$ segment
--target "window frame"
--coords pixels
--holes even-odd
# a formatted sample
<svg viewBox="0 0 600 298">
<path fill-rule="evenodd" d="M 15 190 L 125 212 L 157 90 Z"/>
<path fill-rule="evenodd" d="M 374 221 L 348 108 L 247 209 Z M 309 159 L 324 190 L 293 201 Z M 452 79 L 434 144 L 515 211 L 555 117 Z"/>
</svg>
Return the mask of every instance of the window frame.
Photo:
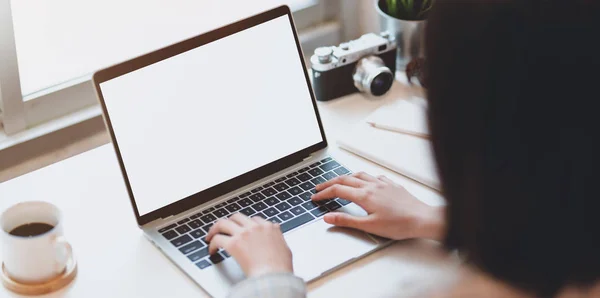
<svg viewBox="0 0 600 298">
<path fill-rule="evenodd" d="M 98 105 L 91 78 L 91 73 L 27 95 L 22 95 L 20 81 L 12 19 L 11 0 L 0 0 L 0 66 L 0 122 L 8 139 L 18 133 L 25 133 L 28 129 L 73 113 Z M 343 16 L 348 13 L 347 7 L 359 0 L 313 0 L 308 5 L 300 7 L 291 7 L 305 56 L 310 55 L 315 47 L 326 44 L 337 44 L 344 36 L 353 35 L 342 31 L 343 26 L 338 22 L 351 19 Z M 95 113 L 88 113 L 90 118 L 100 116 L 100 109 L 95 109 Z M 310 33 L 303 36 L 304 30 Z M 2 141 L 0 137 L 0 151 Z"/>
</svg>

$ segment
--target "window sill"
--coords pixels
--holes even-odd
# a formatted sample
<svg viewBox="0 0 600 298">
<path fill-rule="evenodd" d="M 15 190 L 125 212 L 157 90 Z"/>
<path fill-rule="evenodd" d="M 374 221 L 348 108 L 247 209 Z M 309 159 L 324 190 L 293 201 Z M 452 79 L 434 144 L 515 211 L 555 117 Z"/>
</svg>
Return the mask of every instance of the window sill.
<svg viewBox="0 0 600 298">
<path fill-rule="evenodd" d="M 100 132 L 105 133 L 105 127 L 93 87 L 90 76 L 85 76 L 63 84 L 49 88 L 41 92 L 29 95 L 24 100 L 25 104 L 29 106 L 27 115 L 28 121 L 33 126 L 21 132 L 8 136 L 0 128 L 0 169 L 6 169 L 23 162 L 69 145 L 81 139 L 89 137 Z M 314 27 L 304 29 L 298 34 L 307 61 L 316 46 L 339 43 L 341 39 L 341 31 L 340 24 L 336 22 L 327 22 Z M 71 108 L 76 108 L 75 112 L 70 113 L 66 112 Z"/>
</svg>

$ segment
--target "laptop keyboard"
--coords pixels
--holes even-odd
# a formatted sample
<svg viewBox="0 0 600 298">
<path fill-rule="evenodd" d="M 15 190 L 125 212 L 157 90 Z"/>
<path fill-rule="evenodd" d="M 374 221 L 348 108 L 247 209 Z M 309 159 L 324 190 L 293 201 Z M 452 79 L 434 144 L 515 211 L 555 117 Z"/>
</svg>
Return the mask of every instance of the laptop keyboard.
<svg viewBox="0 0 600 298">
<path fill-rule="evenodd" d="M 312 194 L 316 193 L 314 186 L 341 175 L 349 174 L 351 172 L 329 157 L 292 173 L 282 176 L 207 209 L 160 229 L 160 233 L 201 269 L 207 268 L 222 261 L 230 256 L 226 251 L 220 250 L 217 254 L 209 256 L 207 243 L 205 239 L 206 234 L 215 221 L 238 212 L 250 217 L 258 216 L 275 223 L 279 223 L 282 231 L 284 233 L 316 219 L 331 211 L 335 210 L 351 202 L 339 198 L 316 202 L 311 201 Z"/>
</svg>

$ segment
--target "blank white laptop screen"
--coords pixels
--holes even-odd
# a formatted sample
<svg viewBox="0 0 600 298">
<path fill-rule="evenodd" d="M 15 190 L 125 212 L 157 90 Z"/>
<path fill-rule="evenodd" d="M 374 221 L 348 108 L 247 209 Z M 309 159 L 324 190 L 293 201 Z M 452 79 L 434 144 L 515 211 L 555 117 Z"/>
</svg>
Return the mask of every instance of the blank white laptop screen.
<svg viewBox="0 0 600 298">
<path fill-rule="evenodd" d="M 139 212 L 141 216 L 252 170 L 323 141 L 295 41 L 291 25 L 287 16 L 280 17 L 102 83 L 100 87 Z"/>
</svg>

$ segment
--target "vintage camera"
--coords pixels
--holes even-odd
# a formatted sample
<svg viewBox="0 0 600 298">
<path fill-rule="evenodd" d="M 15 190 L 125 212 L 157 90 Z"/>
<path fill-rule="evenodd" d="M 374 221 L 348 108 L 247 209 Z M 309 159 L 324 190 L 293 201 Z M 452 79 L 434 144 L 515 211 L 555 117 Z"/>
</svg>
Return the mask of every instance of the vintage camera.
<svg viewBox="0 0 600 298">
<path fill-rule="evenodd" d="M 372 33 L 366 34 L 355 40 L 343 43 L 338 46 L 322 47 L 316 49 L 311 59 L 314 91 L 318 101 L 326 101 L 360 91 L 376 96 L 380 96 L 386 93 L 392 86 L 396 69 L 396 44 L 392 36 L 385 32 L 379 35 Z"/>
</svg>

